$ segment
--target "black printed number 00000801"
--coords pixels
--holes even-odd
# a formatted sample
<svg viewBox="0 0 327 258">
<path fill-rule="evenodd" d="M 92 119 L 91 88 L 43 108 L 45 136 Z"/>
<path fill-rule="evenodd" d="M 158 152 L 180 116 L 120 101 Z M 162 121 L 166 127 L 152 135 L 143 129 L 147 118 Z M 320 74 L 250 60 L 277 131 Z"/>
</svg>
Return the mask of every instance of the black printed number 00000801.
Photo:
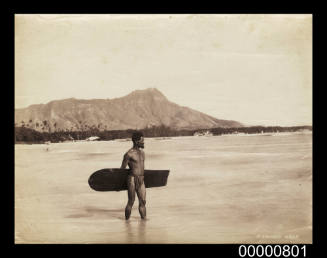
<svg viewBox="0 0 327 258">
<path fill-rule="evenodd" d="M 269 245 L 240 245 L 238 251 L 240 257 L 300 257 L 306 257 L 306 247 L 304 244 L 301 248 L 297 245 L 273 245 L 275 246 Z"/>
</svg>

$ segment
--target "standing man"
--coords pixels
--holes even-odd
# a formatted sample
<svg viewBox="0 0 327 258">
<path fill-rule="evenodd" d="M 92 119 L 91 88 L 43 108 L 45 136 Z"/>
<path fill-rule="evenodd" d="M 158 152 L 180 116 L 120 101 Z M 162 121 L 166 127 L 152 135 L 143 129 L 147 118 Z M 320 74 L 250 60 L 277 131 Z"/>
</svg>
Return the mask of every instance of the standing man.
<svg viewBox="0 0 327 258">
<path fill-rule="evenodd" d="M 139 212 L 142 219 L 146 219 L 146 210 L 145 206 L 146 202 L 146 190 L 144 182 L 144 165 L 145 155 L 143 150 L 144 146 L 144 138 L 142 132 L 136 132 L 132 134 L 133 147 L 125 153 L 122 163 L 121 168 L 125 169 L 128 164 L 130 172 L 127 178 L 128 196 L 128 201 L 127 205 L 125 209 L 125 217 L 127 221 L 130 216 L 131 212 L 135 199 L 135 193 L 136 191 L 139 201 Z"/>
</svg>

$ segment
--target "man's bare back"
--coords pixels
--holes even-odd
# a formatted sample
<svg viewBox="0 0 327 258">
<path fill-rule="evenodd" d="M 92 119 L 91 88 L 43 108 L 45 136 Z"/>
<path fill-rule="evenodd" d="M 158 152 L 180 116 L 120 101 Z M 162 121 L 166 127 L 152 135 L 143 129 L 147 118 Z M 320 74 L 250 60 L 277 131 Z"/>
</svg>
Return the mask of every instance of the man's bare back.
<svg viewBox="0 0 327 258">
<path fill-rule="evenodd" d="M 128 164 L 130 170 L 130 174 L 127 179 L 128 193 L 128 201 L 127 205 L 125 209 L 125 217 L 127 221 L 130 216 L 132 207 L 134 203 L 135 199 L 135 193 L 136 191 L 139 201 L 139 211 L 143 220 L 146 216 L 146 210 L 145 206 L 146 200 L 146 193 L 144 181 L 144 164 L 145 156 L 144 151 L 139 148 L 144 148 L 144 139 L 142 133 L 133 134 L 132 141 L 133 139 L 133 146 L 124 156 L 121 168 L 125 169 Z"/>
<path fill-rule="evenodd" d="M 122 167 L 126 167 L 127 164 L 131 170 L 131 174 L 137 176 L 143 176 L 144 174 L 144 165 L 145 155 L 143 150 L 134 148 L 131 148 L 124 156 Z"/>
</svg>

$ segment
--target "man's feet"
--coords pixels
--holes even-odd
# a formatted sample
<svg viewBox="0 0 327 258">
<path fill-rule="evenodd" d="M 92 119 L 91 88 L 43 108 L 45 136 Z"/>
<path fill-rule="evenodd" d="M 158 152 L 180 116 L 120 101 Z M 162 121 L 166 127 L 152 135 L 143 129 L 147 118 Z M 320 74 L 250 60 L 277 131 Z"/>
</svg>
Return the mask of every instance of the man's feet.
<svg viewBox="0 0 327 258">
<path fill-rule="evenodd" d="M 142 219 L 146 219 L 146 210 L 145 205 L 140 205 L 139 208 L 139 212 Z"/>
<path fill-rule="evenodd" d="M 131 208 L 127 207 L 126 206 L 125 213 L 125 218 L 127 221 L 130 217 L 131 213 Z"/>
</svg>

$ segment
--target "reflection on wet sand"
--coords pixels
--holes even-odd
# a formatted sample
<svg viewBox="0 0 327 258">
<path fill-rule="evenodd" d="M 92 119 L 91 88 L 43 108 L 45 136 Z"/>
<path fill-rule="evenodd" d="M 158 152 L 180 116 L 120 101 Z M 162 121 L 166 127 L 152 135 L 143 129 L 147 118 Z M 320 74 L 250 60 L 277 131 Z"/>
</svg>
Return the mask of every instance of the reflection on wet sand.
<svg viewBox="0 0 327 258">
<path fill-rule="evenodd" d="M 135 221 L 127 220 L 126 222 L 125 220 L 126 234 L 126 242 L 129 243 L 146 243 L 146 225 L 147 221 L 145 220 L 140 220 L 136 222 Z"/>
</svg>

